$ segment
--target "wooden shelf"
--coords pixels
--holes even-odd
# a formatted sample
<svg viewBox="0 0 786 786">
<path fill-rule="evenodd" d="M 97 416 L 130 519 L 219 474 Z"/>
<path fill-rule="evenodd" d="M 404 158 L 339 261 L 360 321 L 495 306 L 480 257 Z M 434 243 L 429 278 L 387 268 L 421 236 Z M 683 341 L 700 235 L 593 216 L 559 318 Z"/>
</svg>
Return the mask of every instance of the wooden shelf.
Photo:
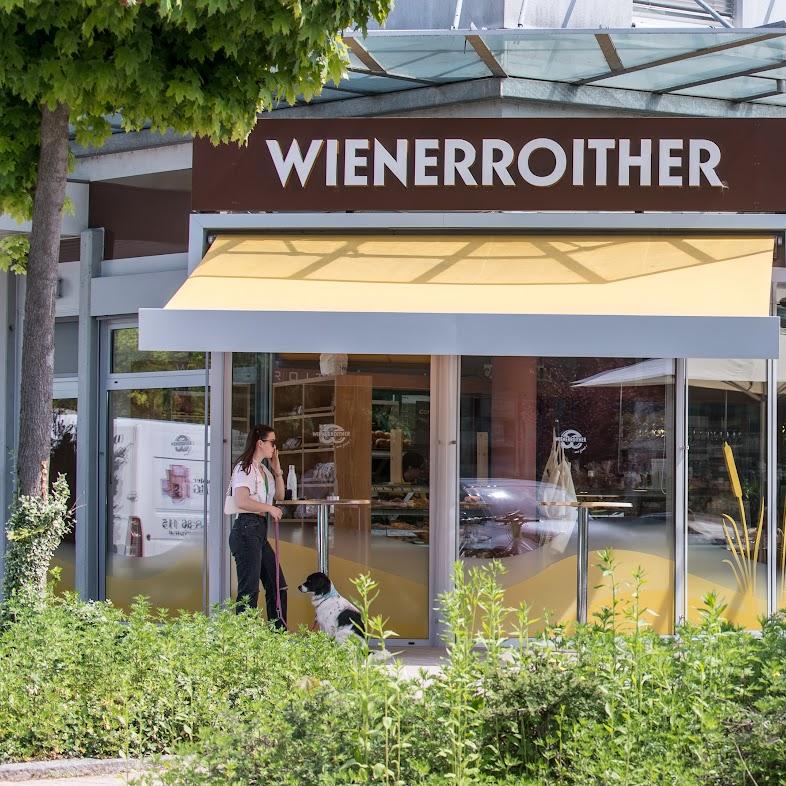
<svg viewBox="0 0 786 786">
<path fill-rule="evenodd" d="M 349 374 L 336 376 L 315 377 L 272 384 L 274 421 L 281 425 L 281 442 L 294 438 L 300 439 L 299 447 L 280 451 L 282 463 L 295 465 L 299 489 L 332 490 L 341 497 L 348 499 L 369 499 L 371 484 L 371 461 L 372 379 L 371 375 Z M 340 431 L 348 433 L 349 438 L 338 444 L 322 444 L 318 441 L 320 425 L 333 422 Z M 335 470 L 335 481 L 306 481 L 306 476 L 318 463 L 333 462 Z M 336 508 L 335 521 L 338 526 L 357 527 L 358 512 Z M 370 527 L 370 515 L 367 509 L 359 515 Z M 305 519 L 289 518 L 285 521 L 300 522 Z"/>
<path fill-rule="evenodd" d="M 298 448 L 285 451 L 279 451 L 279 455 L 302 454 L 327 453 L 325 452 L 333 453 L 335 448 L 329 447 L 317 448 Z"/>
</svg>

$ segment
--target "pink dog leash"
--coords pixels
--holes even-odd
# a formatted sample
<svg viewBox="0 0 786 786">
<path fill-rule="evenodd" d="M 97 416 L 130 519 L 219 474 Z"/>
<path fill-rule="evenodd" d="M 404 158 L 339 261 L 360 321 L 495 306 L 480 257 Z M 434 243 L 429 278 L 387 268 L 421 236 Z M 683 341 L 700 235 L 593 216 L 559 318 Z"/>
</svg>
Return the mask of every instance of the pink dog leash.
<svg viewBox="0 0 786 786">
<path fill-rule="evenodd" d="M 276 605 L 276 613 L 278 618 L 283 625 L 285 630 L 288 630 L 287 623 L 283 616 L 281 601 L 280 584 L 280 550 L 279 523 L 278 519 L 273 518 L 274 536 L 275 569 L 276 573 L 275 577 L 276 597 L 275 601 Z"/>
<path fill-rule="evenodd" d="M 272 516 L 268 515 L 268 519 L 273 519 L 274 538 L 275 576 L 275 588 L 276 592 L 275 605 L 276 612 L 278 619 L 284 627 L 284 630 L 288 630 L 287 623 L 283 616 L 281 600 L 280 575 L 280 549 L 279 520 Z M 262 473 L 265 487 L 266 501 L 269 497 L 269 487 L 267 474 Z"/>
</svg>

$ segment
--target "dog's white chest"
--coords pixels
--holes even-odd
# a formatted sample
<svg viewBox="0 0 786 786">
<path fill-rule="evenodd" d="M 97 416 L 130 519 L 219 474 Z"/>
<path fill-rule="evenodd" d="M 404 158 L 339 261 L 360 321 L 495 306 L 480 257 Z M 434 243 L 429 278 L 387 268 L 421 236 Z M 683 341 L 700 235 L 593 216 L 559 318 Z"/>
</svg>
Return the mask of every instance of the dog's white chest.
<svg viewBox="0 0 786 786">
<path fill-rule="evenodd" d="M 339 626 L 338 619 L 341 612 L 348 609 L 355 610 L 355 606 L 340 595 L 335 595 L 323 599 L 315 604 L 316 618 L 319 628 L 324 632 L 336 639 L 344 640 L 351 631 L 351 626 Z"/>
</svg>

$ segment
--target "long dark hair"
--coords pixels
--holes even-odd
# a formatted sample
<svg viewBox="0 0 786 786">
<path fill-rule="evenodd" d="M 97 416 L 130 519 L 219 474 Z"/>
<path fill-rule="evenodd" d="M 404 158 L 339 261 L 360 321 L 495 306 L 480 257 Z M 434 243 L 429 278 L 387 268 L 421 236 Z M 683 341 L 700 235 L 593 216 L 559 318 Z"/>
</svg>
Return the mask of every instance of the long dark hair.
<svg viewBox="0 0 786 786">
<path fill-rule="evenodd" d="M 271 426 L 263 424 L 257 424 L 248 433 L 243 451 L 239 457 L 234 463 L 232 469 L 234 470 L 239 464 L 244 472 L 247 473 L 252 463 L 254 453 L 256 448 L 256 444 L 258 440 L 265 440 L 274 430 Z"/>
</svg>

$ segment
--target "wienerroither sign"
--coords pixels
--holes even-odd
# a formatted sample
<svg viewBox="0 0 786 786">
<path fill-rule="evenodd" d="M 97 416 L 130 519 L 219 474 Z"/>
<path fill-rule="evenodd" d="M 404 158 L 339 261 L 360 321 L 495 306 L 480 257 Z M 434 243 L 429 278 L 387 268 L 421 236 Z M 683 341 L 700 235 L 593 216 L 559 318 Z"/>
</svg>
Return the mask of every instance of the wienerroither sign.
<svg viewBox="0 0 786 786">
<path fill-rule="evenodd" d="M 732 120 L 668 118 L 584 119 L 375 119 L 320 120 L 261 120 L 244 147 L 229 145 L 214 147 L 202 140 L 194 142 L 193 209 L 202 211 L 464 210 L 599 210 L 786 211 L 786 160 L 779 149 L 786 134 L 786 122 L 779 120 Z"/>
</svg>

